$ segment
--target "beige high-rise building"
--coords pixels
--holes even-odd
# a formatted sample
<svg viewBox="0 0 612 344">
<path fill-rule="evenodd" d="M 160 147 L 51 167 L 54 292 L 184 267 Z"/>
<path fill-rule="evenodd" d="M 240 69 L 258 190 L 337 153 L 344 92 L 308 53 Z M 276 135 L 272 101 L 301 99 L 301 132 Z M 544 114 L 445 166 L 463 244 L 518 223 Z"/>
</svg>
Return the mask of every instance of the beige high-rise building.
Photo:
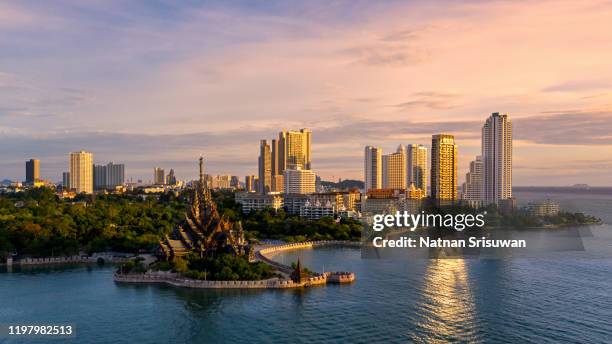
<svg viewBox="0 0 612 344">
<path fill-rule="evenodd" d="M 426 196 L 428 189 L 428 182 L 429 176 L 427 155 L 427 147 L 419 144 L 410 144 L 406 146 L 406 154 L 407 166 L 406 170 L 407 180 L 407 188 L 409 188 L 412 183 L 416 189 L 420 189 Z"/>
<path fill-rule="evenodd" d="M 364 179 L 365 183 L 364 188 L 366 193 L 372 189 L 382 189 L 382 149 L 378 147 L 366 146 L 364 153 Z"/>
<path fill-rule="evenodd" d="M 483 198 L 483 162 L 481 156 L 477 156 L 476 159 L 470 162 L 469 172 L 466 175 L 466 181 L 462 185 L 462 199 L 470 201 L 481 201 Z"/>
<path fill-rule="evenodd" d="M 156 167 L 155 166 L 153 175 L 154 177 L 154 184 L 158 185 L 162 185 L 165 184 L 165 172 L 163 168 Z"/>
<path fill-rule="evenodd" d="M 457 190 L 458 182 L 457 177 L 458 155 L 458 150 L 454 140 L 454 136 L 446 134 L 432 135 L 431 174 L 431 198 L 439 200 L 457 200 Z"/>
<path fill-rule="evenodd" d="M 259 184 L 258 191 L 263 194 L 266 194 L 272 190 L 272 170 L 271 151 L 270 146 L 267 142 L 267 140 L 260 140 L 260 153 L 258 161 L 259 179 Z"/>
<path fill-rule="evenodd" d="M 93 193 L 93 154 L 89 152 L 80 151 L 70 153 L 69 157 L 70 161 L 70 188 L 74 190 L 77 193 L 84 193 L 89 194 Z"/>
<path fill-rule="evenodd" d="M 315 187 L 316 177 L 315 173 L 311 170 L 304 170 L 299 168 L 297 169 L 286 169 L 284 172 L 284 194 L 310 194 L 316 191 Z"/>
<path fill-rule="evenodd" d="M 512 198 L 512 123 L 506 114 L 493 113 L 486 121 L 482 129 L 482 149 L 483 171 L 483 197 L 486 204 L 499 204 L 499 201 Z"/>
<path fill-rule="evenodd" d="M 312 132 L 308 129 L 301 129 L 298 131 L 284 131 L 279 133 L 279 136 L 277 150 L 277 161 L 278 171 L 276 174 L 282 174 L 287 169 L 295 169 L 299 168 L 307 170 L 311 170 L 311 140 Z"/>
<path fill-rule="evenodd" d="M 406 189 L 406 151 L 404 146 L 400 144 L 398 147 L 396 152 L 382 156 L 382 166 L 383 188 L 392 189 Z"/>
</svg>

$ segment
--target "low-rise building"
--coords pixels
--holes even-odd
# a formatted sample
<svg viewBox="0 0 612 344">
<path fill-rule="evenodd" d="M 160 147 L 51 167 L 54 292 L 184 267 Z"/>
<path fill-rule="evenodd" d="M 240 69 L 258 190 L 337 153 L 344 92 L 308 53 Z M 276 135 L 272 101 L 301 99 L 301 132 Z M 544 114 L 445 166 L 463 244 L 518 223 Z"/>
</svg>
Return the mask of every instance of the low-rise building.
<svg viewBox="0 0 612 344">
<path fill-rule="evenodd" d="M 532 216 L 544 217 L 547 216 L 555 216 L 559 214 L 560 208 L 559 204 L 549 199 L 541 202 L 532 202 L 528 204 L 527 209 L 528 213 Z"/>
<path fill-rule="evenodd" d="M 307 219 L 312 220 L 317 220 L 325 216 L 334 217 L 336 213 L 336 207 L 329 200 L 325 203 L 321 203 L 320 201 L 311 202 L 307 201 L 300 209 L 300 216 Z"/>
<path fill-rule="evenodd" d="M 243 213 L 247 214 L 253 210 L 258 211 L 266 209 L 271 209 L 276 210 L 280 209 L 283 205 L 283 199 L 280 194 L 276 193 L 260 194 L 257 193 L 240 191 L 235 193 L 235 201 L 240 204 L 241 204 Z"/>
</svg>

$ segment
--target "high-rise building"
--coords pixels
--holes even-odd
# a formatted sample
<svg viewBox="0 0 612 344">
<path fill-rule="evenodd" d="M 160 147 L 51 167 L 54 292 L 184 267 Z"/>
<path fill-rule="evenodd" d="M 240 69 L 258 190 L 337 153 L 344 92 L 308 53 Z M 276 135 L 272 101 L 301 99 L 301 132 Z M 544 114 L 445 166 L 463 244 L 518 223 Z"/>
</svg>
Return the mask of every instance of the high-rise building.
<svg viewBox="0 0 612 344">
<path fill-rule="evenodd" d="M 38 159 L 31 159 L 27 161 L 26 162 L 26 183 L 29 184 L 33 185 L 35 182 L 40 180 L 40 163 Z"/>
<path fill-rule="evenodd" d="M 311 136 L 312 132 L 308 129 L 303 128 L 298 131 L 284 131 L 279 133 L 278 148 L 278 173 L 275 174 L 283 174 L 284 170 L 289 169 L 295 169 L 299 168 L 307 170 L 311 170 Z"/>
<path fill-rule="evenodd" d="M 177 183 L 177 181 L 174 170 L 172 169 L 170 169 L 169 173 L 166 177 L 166 184 L 171 185 L 176 185 Z"/>
<path fill-rule="evenodd" d="M 307 170 L 298 168 L 296 169 L 286 169 L 284 172 L 284 190 L 285 194 L 309 194 L 315 192 L 315 186 L 316 174 L 311 170 Z"/>
<path fill-rule="evenodd" d="M 512 123 L 506 114 L 493 113 L 486 121 L 482 129 L 482 149 L 483 171 L 483 194 L 485 203 L 489 204 L 493 203 L 498 205 L 500 200 L 504 200 L 512 198 Z"/>
<path fill-rule="evenodd" d="M 123 164 L 115 164 L 110 162 L 106 165 L 94 165 L 93 169 L 94 187 L 95 190 L 113 189 L 118 186 L 123 185 L 125 180 L 125 168 Z"/>
<path fill-rule="evenodd" d="M 382 149 L 377 147 L 370 146 L 366 146 L 364 156 L 364 177 L 365 183 L 364 187 L 366 192 L 372 189 L 382 189 Z"/>
<path fill-rule="evenodd" d="M 107 176 L 107 169 L 105 165 L 94 165 L 93 168 L 94 190 L 102 190 L 107 188 L 106 180 Z"/>
<path fill-rule="evenodd" d="M 282 174 L 282 171 L 280 171 L 280 158 L 279 153 L 280 155 L 279 144 L 279 140 L 275 139 L 271 139 L 271 172 L 272 176 L 279 175 L 277 174 Z"/>
<path fill-rule="evenodd" d="M 438 200 L 448 200 L 452 201 L 457 200 L 457 182 L 458 150 L 454 140 L 454 136 L 446 134 L 432 135 L 431 172 L 431 197 Z"/>
<path fill-rule="evenodd" d="M 239 188 L 240 184 L 239 180 L 237 176 L 231 176 L 230 186 L 235 189 Z"/>
<path fill-rule="evenodd" d="M 70 184 L 70 172 L 63 172 L 62 175 L 62 186 L 63 190 L 69 190 L 71 189 Z"/>
<path fill-rule="evenodd" d="M 159 185 L 163 185 L 165 182 L 165 173 L 164 169 L 159 167 L 155 167 L 154 170 L 154 174 L 153 178 L 154 184 Z"/>
<path fill-rule="evenodd" d="M 481 156 L 477 156 L 476 159 L 470 162 L 469 172 L 466 175 L 466 181 L 462 185 L 462 199 L 472 201 L 481 201 L 483 198 L 482 192 L 483 190 L 483 162 Z"/>
<path fill-rule="evenodd" d="M 406 146 L 406 153 L 407 167 L 406 169 L 407 181 L 406 185 L 409 189 L 411 184 L 417 189 L 421 189 L 422 193 L 426 195 L 428 190 L 428 182 L 429 174 L 427 160 L 427 147 L 419 144 L 410 144 Z"/>
<path fill-rule="evenodd" d="M 125 164 L 114 164 L 113 162 L 109 162 L 106 166 L 106 188 L 113 189 L 124 184 L 125 182 Z"/>
<path fill-rule="evenodd" d="M 382 166 L 383 188 L 394 189 L 406 189 L 406 151 L 403 145 L 398 145 L 397 152 L 382 156 Z"/>
<path fill-rule="evenodd" d="M 267 142 L 267 140 L 260 140 L 260 153 L 258 161 L 259 179 L 259 193 L 266 194 L 272 190 L 272 174 L 271 155 L 271 151 L 270 146 Z"/>
<path fill-rule="evenodd" d="M 260 188 L 259 178 L 257 177 L 256 176 L 253 180 L 254 190 L 255 192 L 260 193 L 261 193 Z"/>
<path fill-rule="evenodd" d="M 248 175 L 246 176 L 245 177 L 245 190 L 248 192 L 255 192 L 257 188 L 256 189 L 256 185 L 255 181 L 256 177 L 253 175 Z"/>
<path fill-rule="evenodd" d="M 89 194 L 93 193 L 93 154 L 89 152 L 80 151 L 70 153 L 69 157 L 70 159 L 70 188 L 75 190 L 76 193 L 85 193 Z"/>
</svg>

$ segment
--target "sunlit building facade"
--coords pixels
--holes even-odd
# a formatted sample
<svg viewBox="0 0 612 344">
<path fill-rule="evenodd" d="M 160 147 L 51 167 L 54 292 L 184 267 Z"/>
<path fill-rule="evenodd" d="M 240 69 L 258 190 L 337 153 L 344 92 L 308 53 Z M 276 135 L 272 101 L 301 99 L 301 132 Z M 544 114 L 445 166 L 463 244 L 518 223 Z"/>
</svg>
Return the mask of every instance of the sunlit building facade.
<svg viewBox="0 0 612 344">
<path fill-rule="evenodd" d="M 383 188 L 390 189 L 406 189 L 406 151 L 404 145 L 399 145 L 396 152 L 382 156 L 382 168 Z"/>
<path fill-rule="evenodd" d="M 457 178 L 458 158 L 458 149 L 453 135 L 444 134 L 432 135 L 431 182 L 431 195 L 433 199 L 451 201 L 457 200 L 457 190 L 458 182 Z"/>
<path fill-rule="evenodd" d="M 512 123 L 506 114 L 493 113 L 486 121 L 482 129 L 482 149 L 483 171 L 483 195 L 484 201 L 488 204 L 492 203 L 497 204 L 502 200 L 512 198 Z"/>
<path fill-rule="evenodd" d="M 406 160 L 407 164 L 406 171 L 407 181 L 406 185 L 409 189 L 411 184 L 416 188 L 421 189 L 424 194 L 427 194 L 428 188 L 429 171 L 428 168 L 428 150 L 424 145 L 416 144 L 408 144 L 406 147 Z"/>
<path fill-rule="evenodd" d="M 70 188 L 74 190 L 77 193 L 84 193 L 89 194 L 93 193 L 93 154 L 85 151 L 71 152 L 69 156 L 70 164 Z"/>
</svg>

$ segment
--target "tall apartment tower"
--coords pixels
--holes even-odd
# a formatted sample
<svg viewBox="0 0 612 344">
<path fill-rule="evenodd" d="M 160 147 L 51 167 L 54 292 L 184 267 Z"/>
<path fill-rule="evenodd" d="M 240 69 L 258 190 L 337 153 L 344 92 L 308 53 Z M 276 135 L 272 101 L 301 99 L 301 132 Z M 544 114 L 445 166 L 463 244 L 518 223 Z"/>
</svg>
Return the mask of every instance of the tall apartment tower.
<svg viewBox="0 0 612 344">
<path fill-rule="evenodd" d="M 482 129 L 482 149 L 483 171 L 483 193 L 485 204 L 498 204 L 500 200 L 508 199 L 512 197 L 512 123 L 506 114 L 493 113 L 486 121 Z"/>
<path fill-rule="evenodd" d="M 84 193 L 89 194 L 93 193 L 93 154 L 85 151 L 71 152 L 69 156 L 70 162 L 70 188 L 74 190 L 77 193 Z"/>
<path fill-rule="evenodd" d="M 414 187 L 421 190 L 424 195 L 426 195 L 428 191 L 428 181 L 429 177 L 427 151 L 427 147 L 419 144 L 408 144 L 406 147 L 406 157 L 407 165 L 406 169 L 407 181 L 406 186 L 410 189 L 410 185 L 414 185 Z"/>
<path fill-rule="evenodd" d="M 271 152 L 271 148 L 267 141 L 268 140 L 260 140 L 260 153 L 258 161 L 259 179 L 259 187 L 258 189 L 260 193 L 265 194 L 269 193 L 272 189 L 272 175 Z"/>
<path fill-rule="evenodd" d="M 431 196 L 433 199 L 451 201 L 457 200 L 457 182 L 458 150 L 454 140 L 454 136 L 446 134 L 432 135 L 431 182 Z"/>
<path fill-rule="evenodd" d="M 106 166 L 106 187 L 112 189 L 125 183 L 125 164 L 114 164 L 113 162 L 109 162 Z M 171 171 L 172 175 L 174 175 L 173 169 Z"/>
<path fill-rule="evenodd" d="M 107 178 L 107 169 L 105 165 L 95 165 L 94 164 L 93 169 L 94 190 L 102 190 L 107 188 L 106 180 Z"/>
<path fill-rule="evenodd" d="M 159 185 L 161 185 L 165 184 L 165 173 L 164 169 L 159 167 L 155 167 L 154 169 L 153 178 L 154 176 L 153 180 L 154 184 Z"/>
<path fill-rule="evenodd" d="M 406 166 L 407 168 L 406 159 L 406 151 L 404 146 L 400 144 L 398 147 L 396 152 L 382 156 L 382 166 L 383 188 L 392 189 L 406 189 Z"/>
<path fill-rule="evenodd" d="M 283 174 L 284 170 L 289 169 L 295 169 L 299 168 L 309 170 L 312 168 L 311 163 L 311 140 L 312 132 L 308 129 L 301 129 L 298 131 L 284 131 L 279 133 L 278 146 L 278 174 Z"/>
<path fill-rule="evenodd" d="M 472 201 L 481 201 L 483 198 L 483 161 L 481 156 L 477 156 L 476 159 L 470 162 L 469 172 L 466 175 L 466 180 L 462 187 L 462 199 Z"/>
<path fill-rule="evenodd" d="M 26 162 L 26 180 L 25 180 L 27 184 L 34 184 L 35 182 L 40 180 L 40 161 L 37 159 L 31 159 L 27 161 Z"/>
<path fill-rule="evenodd" d="M 371 189 L 382 189 L 382 149 L 378 147 L 366 146 L 364 153 L 364 182 L 365 180 L 364 188 L 366 193 Z"/>
</svg>

